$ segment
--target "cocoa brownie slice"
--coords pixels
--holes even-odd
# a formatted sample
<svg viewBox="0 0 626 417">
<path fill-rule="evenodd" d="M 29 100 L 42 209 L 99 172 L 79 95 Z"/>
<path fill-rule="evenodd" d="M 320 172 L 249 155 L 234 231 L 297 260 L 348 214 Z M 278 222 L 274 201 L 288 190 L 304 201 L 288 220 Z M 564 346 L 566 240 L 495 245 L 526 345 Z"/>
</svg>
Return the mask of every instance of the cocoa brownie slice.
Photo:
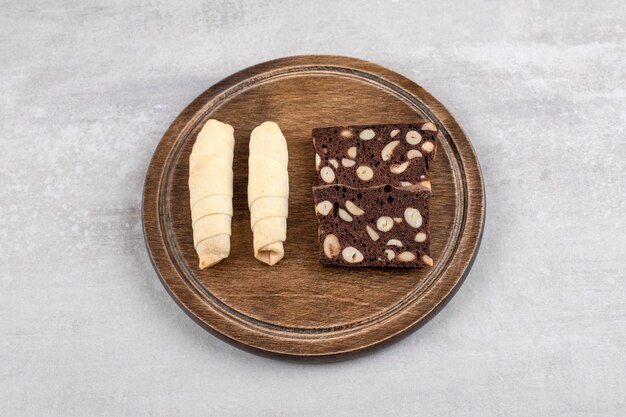
<svg viewBox="0 0 626 417">
<path fill-rule="evenodd" d="M 396 267 L 416 267 L 433 266 L 433 261 L 430 255 L 429 207 L 431 193 L 429 189 L 420 185 L 397 187 L 391 185 L 363 188 L 355 188 L 339 184 L 313 187 L 316 213 L 319 225 L 318 231 L 320 260 L 322 264 L 341 266 Z"/>
<path fill-rule="evenodd" d="M 439 128 L 432 122 L 421 122 L 412 124 L 395 124 L 351 126 L 319 128 L 313 129 L 313 142 L 316 154 L 316 166 L 320 185 L 333 184 L 343 184 L 355 187 L 368 187 L 386 184 L 400 186 L 412 185 L 424 179 L 436 153 L 436 138 Z"/>
</svg>

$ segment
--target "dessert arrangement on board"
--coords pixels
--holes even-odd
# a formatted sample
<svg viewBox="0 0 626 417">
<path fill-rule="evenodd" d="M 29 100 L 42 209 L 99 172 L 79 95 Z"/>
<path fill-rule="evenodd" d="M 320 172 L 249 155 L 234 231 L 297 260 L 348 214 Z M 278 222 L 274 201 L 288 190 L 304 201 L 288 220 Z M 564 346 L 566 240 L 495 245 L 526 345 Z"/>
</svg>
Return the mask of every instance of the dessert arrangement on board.
<svg viewBox="0 0 626 417">
<path fill-rule="evenodd" d="M 436 155 L 438 126 L 430 122 L 330 127 L 313 129 L 313 143 L 319 186 L 313 187 L 314 205 L 318 221 L 319 259 L 322 264 L 337 266 L 400 267 L 425 267 L 434 265 L 430 252 L 429 207 L 431 196 L 431 184 L 427 176 L 429 168 Z M 212 266 L 229 256 L 230 250 L 233 186 L 234 128 L 211 118 L 207 121 L 198 135 L 189 160 L 189 187 L 194 246 L 198 255 L 200 269 Z M 255 258 L 271 266 L 279 262 L 284 257 L 287 223 L 289 190 L 287 141 L 276 122 L 266 121 L 251 132 L 249 148 L 248 204 L 253 235 L 253 251 Z"/>
<path fill-rule="evenodd" d="M 176 117 L 159 142 L 147 171 L 142 204 L 142 225 L 150 257 L 159 277 L 178 305 L 199 324 L 241 347 L 316 361 L 328 357 L 346 357 L 389 341 L 428 320 L 449 300 L 468 274 L 479 248 L 485 219 L 484 186 L 480 166 L 469 139 L 443 104 L 412 80 L 376 64 L 354 58 L 316 55 L 284 58 L 256 65 L 233 74 L 203 92 Z"/>
</svg>

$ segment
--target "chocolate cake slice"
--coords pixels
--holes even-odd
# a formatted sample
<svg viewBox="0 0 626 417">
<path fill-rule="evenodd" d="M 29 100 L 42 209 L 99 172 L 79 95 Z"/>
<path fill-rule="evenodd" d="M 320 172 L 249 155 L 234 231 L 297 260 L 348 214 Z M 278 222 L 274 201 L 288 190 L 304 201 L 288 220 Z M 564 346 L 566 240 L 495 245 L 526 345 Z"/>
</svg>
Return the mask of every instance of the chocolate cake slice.
<svg viewBox="0 0 626 417">
<path fill-rule="evenodd" d="M 433 265 L 433 260 L 430 255 L 429 208 L 431 193 L 429 188 L 418 185 L 395 187 L 390 185 L 362 188 L 355 188 L 339 184 L 313 187 L 316 213 L 319 225 L 318 231 L 320 260 L 322 264 L 339 266 L 396 267 L 424 267 Z"/>
<path fill-rule="evenodd" d="M 412 124 L 390 124 L 317 128 L 313 130 L 313 142 L 316 154 L 316 166 L 320 185 L 333 184 L 342 184 L 355 187 L 368 187 L 387 184 L 398 186 L 412 185 L 424 179 L 436 153 L 436 138 L 439 129 L 433 122 L 421 122 Z"/>
</svg>

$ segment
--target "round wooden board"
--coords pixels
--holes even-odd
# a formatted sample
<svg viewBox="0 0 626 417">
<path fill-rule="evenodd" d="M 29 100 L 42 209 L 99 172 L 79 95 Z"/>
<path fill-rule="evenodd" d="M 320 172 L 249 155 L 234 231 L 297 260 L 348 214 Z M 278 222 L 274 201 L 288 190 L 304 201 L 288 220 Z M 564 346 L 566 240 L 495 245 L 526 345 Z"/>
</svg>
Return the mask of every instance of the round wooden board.
<svg viewBox="0 0 626 417">
<path fill-rule="evenodd" d="M 449 112 L 425 90 L 401 75 L 375 64 L 352 58 L 333 56 L 297 56 L 266 62 L 236 73 L 205 91 L 180 114 L 167 131 L 157 148 L 149 167 L 145 184 L 143 207 L 143 223 L 146 242 L 154 265 L 164 285 L 184 311 L 206 328 L 236 344 L 259 351 L 299 357 L 325 357 L 352 353 L 375 346 L 415 327 L 434 314 L 454 292 L 468 271 L 478 248 L 484 221 L 484 191 L 479 164 L 468 139 Z M 430 172 L 433 191 L 431 210 L 432 253 L 436 265 L 428 269 L 335 268 L 322 266 L 318 261 L 317 228 L 311 188 L 316 182 L 311 134 L 312 128 L 321 126 L 408 122 L 423 119 L 434 121 L 442 127 L 436 161 Z M 231 256 L 213 267 L 200 271 L 193 245 L 188 192 L 188 158 L 197 134 L 209 117 L 232 125 L 235 130 L 234 183 Z M 248 141 L 253 128 L 267 119 L 278 122 L 288 142 L 290 187 L 289 214 L 285 258 L 273 268 L 254 259 L 247 201 Z"/>
</svg>

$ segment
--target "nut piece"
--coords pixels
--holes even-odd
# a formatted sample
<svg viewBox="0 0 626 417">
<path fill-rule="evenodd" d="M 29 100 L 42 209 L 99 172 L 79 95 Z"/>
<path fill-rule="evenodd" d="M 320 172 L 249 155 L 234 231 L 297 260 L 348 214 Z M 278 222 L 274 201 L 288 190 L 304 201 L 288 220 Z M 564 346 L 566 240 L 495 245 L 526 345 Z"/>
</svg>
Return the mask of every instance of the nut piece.
<svg viewBox="0 0 626 417">
<path fill-rule="evenodd" d="M 351 246 L 347 246 L 349 247 L 344 248 L 342 252 L 342 256 L 345 261 L 349 263 L 358 263 L 362 261 L 363 261 L 364 257 L 362 253 L 358 250 Z"/>
<path fill-rule="evenodd" d="M 390 137 L 393 138 L 399 134 L 400 132 L 400 130 L 399 129 L 395 129 L 390 132 Z"/>
<path fill-rule="evenodd" d="M 420 157 L 422 157 L 422 153 L 419 151 L 415 149 L 412 149 L 407 152 L 407 157 L 409 160 L 412 159 Z"/>
<path fill-rule="evenodd" d="M 422 224 L 422 218 L 421 213 L 416 209 L 410 207 L 406 209 L 404 213 L 404 217 L 407 222 L 411 227 L 415 228 L 419 228 Z"/>
<path fill-rule="evenodd" d="M 358 167 L 356 171 L 357 173 L 358 178 L 359 178 L 363 181 L 368 181 L 372 179 L 374 174 L 372 169 L 367 166 L 363 165 Z"/>
<path fill-rule="evenodd" d="M 428 190 L 432 190 L 431 183 L 431 182 L 427 180 L 422 180 L 424 181 L 420 181 L 419 184 L 420 185 L 428 189 Z"/>
<path fill-rule="evenodd" d="M 357 206 L 352 202 L 348 200 L 345 204 L 348 211 L 352 214 L 356 216 L 359 216 L 365 213 L 364 210 L 363 210 Z"/>
<path fill-rule="evenodd" d="M 322 214 L 320 215 L 325 216 L 327 215 L 331 212 L 333 208 L 333 204 L 330 201 L 326 200 L 317 204 L 315 208 L 317 213 Z"/>
<path fill-rule="evenodd" d="M 422 125 L 421 129 L 424 131 L 432 131 L 436 132 L 438 130 L 436 125 L 430 122 L 428 122 L 423 125 Z"/>
<path fill-rule="evenodd" d="M 337 160 L 335 159 L 330 159 L 329 162 L 336 170 L 339 166 L 339 164 Z"/>
<path fill-rule="evenodd" d="M 331 183 L 334 182 L 335 178 L 335 174 L 331 167 L 326 166 L 321 169 L 320 174 L 321 177 L 323 181 L 327 183 Z"/>
<path fill-rule="evenodd" d="M 353 220 L 352 216 L 350 216 L 350 214 L 341 208 L 339 208 L 338 213 L 340 218 L 347 222 L 352 222 Z"/>
<path fill-rule="evenodd" d="M 357 153 L 357 149 L 354 145 L 353 147 L 350 147 L 347 151 L 347 155 L 348 157 L 353 159 L 356 158 Z"/>
<path fill-rule="evenodd" d="M 402 222 L 403 221 L 402 218 L 398 217 L 394 217 L 393 219 L 395 223 L 399 223 L 398 224 Z"/>
<path fill-rule="evenodd" d="M 404 181 L 401 181 L 400 184 L 402 186 L 409 186 L 414 185 L 410 182 Z"/>
<path fill-rule="evenodd" d="M 397 147 L 400 142 L 400 141 L 396 140 L 396 141 L 389 142 L 382 150 L 381 152 L 381 156 L 383 161 L 386 161 L 390 159 L 395 148 L 396 147 Z"/>
<path fill-rule="evenodd" d="M 397 239 L 390 239 L 387 243 L 386 245 L 388 246 L 392 246 L 403 247 L 403 243 Z"/>
<path fill-rule="evenodd" d="M 378 218 L 377 223 L 377 227 L 379 231 L 385 232 L 390 231 L 394 224 L 393 218 L 386 216 L 382 216 Z"/>
<path fill-rule="evenodd" d="M 421 140 L 421 134 L 416 131 L 412 130 L 408 132 L 407 133 L 405 137 L 407 142 L 408 143 L 412 145 L 417 145 Z"/>
<path fill-rule="evenodd" d="M 341 248 L 337 237 L 333 234 L 328 234 L 325 238 L 323 244 L 323 249 L 326 256 L 331 259 L 339 255 Z"/>
<path fill-rule="evenodd" d="M 427 238 L 427 236 L 424 232 L 420 232 L 416 234 L 415 239 L 416 242 L 420 243 L 424 242 Z"/>
<path fill-rule="evenodd" d="M 316 153 L 315 159 L 315 163 L 316 169 L 317 170 L 319 171 L 321 163 L 321 159 L 320 155 Z"/>
<path fill-rule="evenodd" d="M 342 157 L 341 164 L 345 167 L 351 167 L 355 165 L 356 163 L 357 162 L 351 159 L 343 158 Z"/>
<path fill-rule="evenodd" d="M 428 266 L 433 266 L 433 259 L 427 255 L 423 255 L 422 258 L 423 262 Z"/>
<path fill-rule="evenodd" d="M 399 174 L 403 172 L 407 169 L 409 165 L 409 161 L 406 161 L 400 164 L 392 164 L 390 168 L 391 173 L 398 174 Z"/>
<path fill-rule="evenodd" d="M 397 258 L 399 261 L 406 262 L 410 262 L 416 259 L 416 255 L 411 252 L 405 251 L 398 255 Z"/>
<path fill-rule="evenodd" d="M 366 230 L 368 234 L 373 241 L 375 241 L 379 240 L 380 236 L 373 228 L 368 225 L 366 226 Z"/>
<path fill-rule="evenodd" d="M 365 140 L 370 140 L 374 138 L 375 137 L 375 133 L 374 130 L 370 129 L 366 129 L 362 131 L 361 131 L 359 135 L 360 139 Z"/>
<path fill-rule="evenodd" d="M 384 252 L 388 260 L 393 260 L 395 258 L 395 254 L 393 250 L 390 249 L 386 249 Z"/>
<path fill-rule="evenodd" d="M 423 144 L 422 144 L 421 148 L 424 152 L 429 153 L 433 151 L 434 149 L 434 145 L 432 142 L 428 141 L 427 141 Z"/>
<path fill-rule="evenodd" d="M 340 134 L 342 137 L 347 139 L 352 137 L 353 135 L 352 131 L 348 129 L 343 129 Z"/>
</svg>

